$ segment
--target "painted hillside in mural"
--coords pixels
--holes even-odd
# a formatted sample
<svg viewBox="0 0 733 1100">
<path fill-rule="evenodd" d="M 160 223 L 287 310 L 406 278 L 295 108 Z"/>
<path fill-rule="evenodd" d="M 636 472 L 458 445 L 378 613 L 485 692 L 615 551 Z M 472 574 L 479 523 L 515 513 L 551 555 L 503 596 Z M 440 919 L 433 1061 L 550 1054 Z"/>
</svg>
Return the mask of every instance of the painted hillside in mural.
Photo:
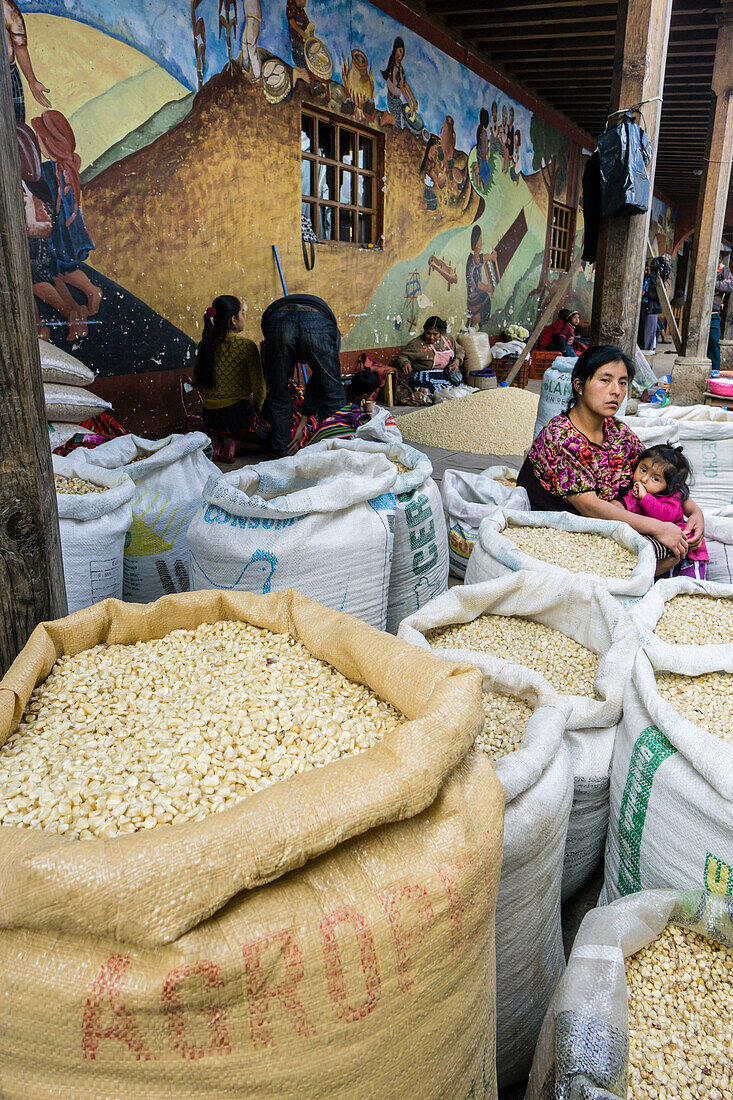
<svg viewBox="0 0 733 1100">
<path fill-rule="evenodd" d="M 278 249 L 289 291 L 313 291 L 329 301 L 339 320 L 345 350 L 400 345 L 430 312 L 445 315 L 455 331 L 469 323 L 496 333 L 513 321 L 531 326 L 559 273 L 550 269 L 553 204 L 577 207 L 583 152 L 561 132 L 366 2 L 337 0 L 81 0 L 3 0 L 39 333 L 78 355 L 103 376 L 184 368 L 190 361 L 204 310 L 216 293 L 237 293 L 247 304 L 249 334 L 259 340 L 259 316 L 281 290 L 272 248 Z M 585 270 L 576 279 L 569 302 L 588 316 L 593 271 Z M 581 209 L 569 231 L 570 252 L 581 245 Z M 303 228 L 319 238 L 312 250 L 303 243 Z"/>
</svg>

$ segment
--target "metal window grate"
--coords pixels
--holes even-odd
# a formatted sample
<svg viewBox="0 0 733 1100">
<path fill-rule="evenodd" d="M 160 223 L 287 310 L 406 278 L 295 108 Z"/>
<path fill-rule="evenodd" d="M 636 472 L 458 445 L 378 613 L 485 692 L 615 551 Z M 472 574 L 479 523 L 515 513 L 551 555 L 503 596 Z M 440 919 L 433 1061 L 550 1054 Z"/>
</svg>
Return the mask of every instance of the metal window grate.
<svg viewBox="0 0 733 1100">
<path fill-rule="evenodd" d="M 561 203 L 553 202 L 553 210 L 552 233 L 550 248 L 549 268 L 553 270 L 567 271 L 570 267 L 573 248 L 575 223 L 575 213 L 574 209 Z"/>
<path fill-rule="evenodd" d="M 330 115 L 306 109 L 302 113 L 301 136 L 302 212 L 310 221 L 319 240 L 351 243 L 360 246 L 377 244 L 382 234 L 382 190 L 380 185 L 383 137 Z"/>
</svg>

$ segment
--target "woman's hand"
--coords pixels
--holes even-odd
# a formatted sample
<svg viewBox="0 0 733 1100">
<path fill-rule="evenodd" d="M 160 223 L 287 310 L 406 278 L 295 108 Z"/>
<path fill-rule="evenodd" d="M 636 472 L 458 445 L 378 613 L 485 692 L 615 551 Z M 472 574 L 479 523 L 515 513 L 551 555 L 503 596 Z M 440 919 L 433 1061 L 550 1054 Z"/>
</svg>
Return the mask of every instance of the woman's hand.
<svg viewBox="0 0 733 1100">
<path fill-rule="evenodd" d="M 399 364 L 399 368 L 401 372 L 405 377 L 409 377 L 412 372 L 412 365 L 407 361 Z"/>
<path fill-rule="evenodd" d="M 690 510 L 687 516 L 688 521 L 684 533 L 688 540 L 690 549 L 696 550 L 701 545 L 704 535 L 704 517 L 699 507 L 689 500 L 685 503 L 691 506 Z"/>
<path fill-rule="evenodd" d="M 297 453 L 301 446 L 301 442 L 306 426 L 308 418 L 307 416 L 303 416 L 296 428 L 287 449 L 287 455 L 291 456 Z"/>
<path fill-rule="evenodd" d="M 681 559 L 686 556 L 688 548 L 688 541 L 681 529 L 674 523 L 660 521 L 655 523 L 652 533 L 675 557 Z"/>
</svg>

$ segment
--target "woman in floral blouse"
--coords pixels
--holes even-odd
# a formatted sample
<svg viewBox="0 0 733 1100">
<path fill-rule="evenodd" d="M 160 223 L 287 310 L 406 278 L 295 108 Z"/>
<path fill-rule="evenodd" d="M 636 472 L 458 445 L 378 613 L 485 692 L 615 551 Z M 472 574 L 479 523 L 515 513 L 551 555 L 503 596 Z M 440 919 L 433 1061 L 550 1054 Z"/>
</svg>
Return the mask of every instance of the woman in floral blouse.
<svg viewBox="0 0 733 1100">
<path fill-rule="evenodd" d="M 623 521 L 653 541 L 658 558 L 657 575 L 667 571 L 678 560 L 685 557 L 688 547 L 698 547 L 704 535 L 704 520 L 700 510 L 689 498 L 683 507 L 689 524 L 683 533 L 678 526 L 626 511 L 620 499 L 631 483 L 633 470 L 644 448 L 637 436 L 623 423 L 614 419 L 636 370 L 632 362 L 618 347 L 602 346 L 589 349 L 579 357 L 572 374 L 572 396 L 567 411 L 554 417 L 537 436 L 518 475 L 517 483 L 527 491 L 532 510 L 565 511 L 594 518 Z"/>
</svg>

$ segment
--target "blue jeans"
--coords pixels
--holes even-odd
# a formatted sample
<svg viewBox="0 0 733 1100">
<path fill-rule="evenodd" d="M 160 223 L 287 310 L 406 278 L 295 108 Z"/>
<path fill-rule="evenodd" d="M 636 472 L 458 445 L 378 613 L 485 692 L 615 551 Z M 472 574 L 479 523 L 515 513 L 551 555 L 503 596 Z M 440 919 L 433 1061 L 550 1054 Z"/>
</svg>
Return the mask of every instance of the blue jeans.
<svg viewBox="0 0 733 1100">
<path fill-rule="evenodd" d="M 268 393 L 267 400 L 274 453 L 279 457 L 285 454 L 292 435 L 293 423 L 293 407 L 288 388 L 297 363 L 306 363 L 310 370 L 310 377 L 306 386 L 303 413 L 322 417 L 337 412 L 347 401 L 341 378 L 339 355 L 341 339 L 340 332 L 332 320 L 318 311 L 296 308 L 280 308 L 269 317 L 262 327 L 264 339 L 263 369 Z"/>
<path fill-rule="evenodd" d="M 711 361 L 713 370 L 720 370 L 721 360 L 720 352 L 721 322 L 720 313 L 713 312 L 711 318 L 707 349 L 707 356 Z"/>
</svg>

